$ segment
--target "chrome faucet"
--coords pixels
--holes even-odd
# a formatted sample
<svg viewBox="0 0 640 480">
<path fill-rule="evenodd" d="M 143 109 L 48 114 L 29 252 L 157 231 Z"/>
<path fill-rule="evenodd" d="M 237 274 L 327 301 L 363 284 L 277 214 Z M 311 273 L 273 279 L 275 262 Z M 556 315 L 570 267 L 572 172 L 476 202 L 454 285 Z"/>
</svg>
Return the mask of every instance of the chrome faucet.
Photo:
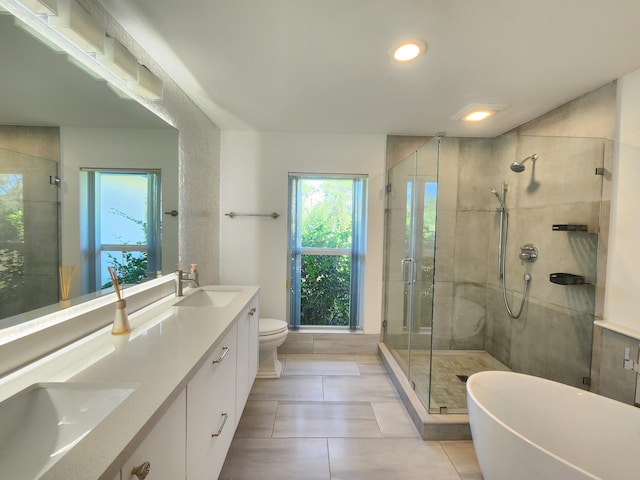
<svg viewBox="0 0 640 480">
<path fill-rule="evenodd" d="M 183 296 L 183 283 L 191 282 L 197 287 L 199 287 L 198 274 L 197 265 L 193 264 L 191 266 L 191 273 L 184 272 L 183 270 L 177 270 L 175 280 L 175 295 L 179 297 L 179 296 Z"/>
</svg>

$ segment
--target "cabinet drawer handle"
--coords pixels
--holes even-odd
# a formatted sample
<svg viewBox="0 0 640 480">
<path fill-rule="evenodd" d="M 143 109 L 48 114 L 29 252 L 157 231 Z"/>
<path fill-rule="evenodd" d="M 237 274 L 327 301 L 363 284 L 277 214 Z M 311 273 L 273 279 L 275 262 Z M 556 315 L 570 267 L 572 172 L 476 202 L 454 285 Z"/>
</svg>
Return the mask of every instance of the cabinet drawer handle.
<svg viewBox="0 0 640 480">
<path fill-rule="evenodd" d="M 217 432 L 212 434 L 211 436 L 214 437 L 219 437 L 222 433 L 224 427 L 228 418 L 228 414 L 226 413 L 222 413 L 222 419 L 220 425 L 220 426 Z"/>
<path fill-rule="evenodd" d="M 150 468 L 150 462 L 146 461 L 145 462 L 138 466 L 133 468 L 131 472 L 131 475 L 135 475 L 139 480 L 144 480 L 147 476 L 149 474 Z"/>
<path fill-rule="evenodd" d="M 248 313 L 249 316 L 253 316 L 255 314 L 256 310 L 255 306 L 254 308 L 251 308 L 251 309 Z"/>
<path fill-rule="evenodd" d="M 212 363 L 215 364 L 221 363 L 224 359 L 228 353 L 230 349 L 229 347 L 223 347 L 222 352 L 220 356 L 217 360 L 213 360 Z"/>
</svg>

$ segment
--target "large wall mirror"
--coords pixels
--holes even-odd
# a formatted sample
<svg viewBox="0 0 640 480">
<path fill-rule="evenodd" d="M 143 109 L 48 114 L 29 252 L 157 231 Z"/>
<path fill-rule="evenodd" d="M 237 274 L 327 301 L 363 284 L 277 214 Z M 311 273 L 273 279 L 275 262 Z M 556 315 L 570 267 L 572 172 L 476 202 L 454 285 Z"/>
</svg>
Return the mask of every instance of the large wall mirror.
<svg viewBox="0 0 640 480">
<path fill-rule="evenodd" d="M 124 283 L 134 282 L 142 276 L 155 276 L 175 270 L 178 257 L 178 217 L 164 213 L 178 210 L 178 132 L 139 103 L 115 93 L 106 82 L 93 76 L 70 60 L 66 54 L 46 45 L 20 26 L 13 16 L 0 10 L 0 224 L 0 328 L 11 326 L 47 312 L 90 299 L 108 290 L 108 278 L 104 278 L 104 266 L 111 265 L 132 276 Z"/>
</svg>

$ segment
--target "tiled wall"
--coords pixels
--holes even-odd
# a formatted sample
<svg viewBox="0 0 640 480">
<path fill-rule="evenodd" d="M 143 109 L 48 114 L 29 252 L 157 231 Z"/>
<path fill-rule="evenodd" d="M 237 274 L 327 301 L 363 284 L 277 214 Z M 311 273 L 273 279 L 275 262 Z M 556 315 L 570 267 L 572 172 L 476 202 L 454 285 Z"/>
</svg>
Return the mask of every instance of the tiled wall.
<svg viewBox="0 0 640 480">
<path fill-rule="evenodd" d="M 594 332 L 592 366 L 592 390 L 605 396 L 630 404 L 634 404 L 634 397 L 636 388 L 637 374 L 632 370 L 623 369 L 624 349 L 630 348 L 630 357 L 633 361 L 637 361 L 640 341 L 595 325 Z"/>
<path fill-rule="evenodd" d="M 487 283 L 487 322 L 491 335 L 487 335 L 487 351 L 515 370 L 545 377 L 576 386 L 583 386 L 583 378 L 589 376 L 592 327 L 594 318 L 600 200 L 603 177 L 595 174 L 595 168 L 603 166 L 605 147 L 604 139 L 526 136 L 510 135 L 498 140 L 495 158 L 501 162 L 502 178 L 508 185 L 509 231 L 506 255 L 506 282 L 511 310 L 518 311 L 523 289 L 523 275 L 528 272 L 532 277 L 524 310 L 520 319 L 510 319 L 502 302 L 501 286 L 495 275 L 489 275 Z M 563 272 L 585 276 L 589 285 L 563 286 L 549 282 L 549 274 Z M 529 242 L 538 248 L 539 259 L 533 264 L 520 262 L 518 256 L 521 246 Z M 507 167 L 514 158 L 520 160 L 535 153 L 539 155 L 535 170 L 529 161 L 525 172 L 514 173 Z M 589 233 L 563 232 L 552 231 L 553 224 L 587 224 Z M 497 264 L 498 227 L 491 229 L 489 264 Z"/>
</svg>

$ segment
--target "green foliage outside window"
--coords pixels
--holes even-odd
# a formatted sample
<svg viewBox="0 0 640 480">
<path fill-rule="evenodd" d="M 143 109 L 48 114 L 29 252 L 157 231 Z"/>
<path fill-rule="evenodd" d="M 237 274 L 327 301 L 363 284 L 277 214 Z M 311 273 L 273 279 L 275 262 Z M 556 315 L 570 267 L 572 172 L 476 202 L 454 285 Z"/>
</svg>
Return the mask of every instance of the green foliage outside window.
<svg viewBox="0 0 640 480">
<path fill-rule="evenodd" d="M 351 259 L 349 255 L 317 255 L 303 254 L 301 269 L 301 312 L 300 325 L 349 326 L 350 297 Z M 303 206 L 301 232 L 303 247 L 327 248 L 351 248 L 352 238 L 352 179 L 305 181 L 302 185 L 305 202 Z"/>
<path fill-rule="evenodd" d="M 303 255 L 302 259 L 301 292 L 301 325 L 322 325 L 349 326 L 350 297 L 350 257 L 346 256 Z"/>
<path fill-rule="evenodd" d="M 23 198 L 23 186 L 22 175 L 10 174 L 0 174 L 0 243 L 22 245 L 24 241 Z M 0 301 L 4 304 L 16 298 L 14 292 L 24 289 L 24 257 L 20 249 L 8 248 L 1 248 L 0 253 Z"/>
</svg>

